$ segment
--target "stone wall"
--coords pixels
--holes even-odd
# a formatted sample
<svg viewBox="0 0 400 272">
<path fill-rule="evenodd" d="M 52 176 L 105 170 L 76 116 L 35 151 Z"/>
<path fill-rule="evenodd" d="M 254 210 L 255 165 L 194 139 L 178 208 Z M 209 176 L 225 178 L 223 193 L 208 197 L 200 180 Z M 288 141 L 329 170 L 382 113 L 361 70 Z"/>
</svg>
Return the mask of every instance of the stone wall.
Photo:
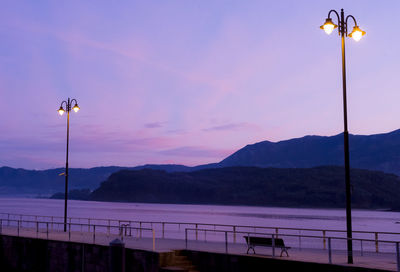
<svg viewBox="0 0 400 272">
<path fill-rule="evenodd" d="M 40 239 L 0 235 L 0 271 L 11 272 L 30 272 L 34 271 L 47 272 L 114 272 L 110 265 L 110 246 L 105 246 L 72 242 L 56 241 Z M 146 272 L 175 271 L 161 267 L 176 266 L 175 259 L 177 255 L 186 257 L 195 266 L 197 271 L 208 272 L 241 272 L 264 271 L 298 271 L 351 272 L 384 271 L 373 269 L 295 261 L 276 258 L 267 258 L 248 255 L 234 255 L 186 250 L 173 251 L 161 253 L 136 249 L 124 249 L 125 258 L 124 265 L 126 272 Z M 176 271 L 185 271 L 181 268 Z"/>
<path fill-rule="evenodd" d="M 275 258 L 261 258 L 256 256 L 246 255 L 234 255 L 195 251 L 183 250 L 179 253 L 188 257 L 199 271 L 216 272 L 241 272 L 274 271 L 280 272 L 285 271 L 330 272 L 382 272 L 386 270 L 371 269 L 355 267 L 316 263 L 295 261 Z"/>
<path fill-rule="evenodd" d="M 110 271 L 109 263 L 110 259 L 110 247 L 98 245 L 59 241 L 0 235 L 0 271 L 15 272 L 31 271 L 50 272 L 93 272 L 106 272 Z M 155 252 L 132 249 L 125 249 L 125 265 L 126 271 L 144 271 L 155 272 L 159 271 L 159 254 Z"/>
</svg>

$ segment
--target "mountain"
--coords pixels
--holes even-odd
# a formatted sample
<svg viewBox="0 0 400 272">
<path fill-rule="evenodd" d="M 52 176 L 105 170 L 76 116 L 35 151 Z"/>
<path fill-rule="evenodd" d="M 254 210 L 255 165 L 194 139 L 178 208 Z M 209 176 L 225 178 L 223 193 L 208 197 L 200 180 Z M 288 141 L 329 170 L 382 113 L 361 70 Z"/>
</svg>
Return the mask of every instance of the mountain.
<svg viewBox="0 0 400 272">
<path fill-rule="evenodd" d="M 307 168 L 324 165 L 344 165 L 344 157 L 343 134 L 328 137 L 322 136 L 307 136 L 274 143 L 266 141 L 248 145 L 218 163 L 218 167 L 241 166 L 272 167 L 285 168 Z M 349 135 L 350 157 L 350 164 L 351 168 L 355 168 L 377 170 L 400 175 L 400 129 L 389 133 L 372 135 L 367 136 L 361 135 Z"/>
<path fill-rule="evenodd" d="M 59 176 L 59 174 L 64 172 L 64 168 L 51 169 L 47 170 L 32 170 L 18 169 L 7 167 L 0 167 L 0 195 L 47 195 L 64 190 L 64 176 Z M 122 167 L 94 167 L 96 168 L 82 169 L 77 168 L 73 169 L 69 169 L 69 188 L 73 189 L 80 188 L 88 188 L 93 189 L 97 188 L 100 183 L 108 178 L 110 174 L 123 169 Z"/>
<path fill-rule="evenodd" d="M 328 207 L 343 208 L 345 204 L 345 195 L 344 172 L 343 167 L 329 166 L 304 169 L 296 168 L 289 169 L 281 168 L 234 167 L 214 169 L 208 169 L 190 172 L 169 172 L 147 169 L 134 171 L 130 170 L 123 170 L 113 174 L 97 189 L 90 194 L 89 200 L 103 201 L 162 203 L 203 204 L 246 205 L 269 206 L 304 207 L 324 208 Z M 400 192 L 400 178 L 395 175 L 376 171 L 352 169 L 351 172 L 353 208 L 374 209 L 400 209 L 400 200 L 398 196 Z"/>
<path fill-rule="evenodd" d="M 75 200 L 88 200 L 91 192 L 90 189 L 73 189 L 68 191 L 68 199 Z M 54 199 L 65 199 L 65 193 L 57 193 L 55 194 L 54 194 L 49 198 Z"/>
<path fill-rule="evenodd" d="M 125 169 L 137 170 L 144 169 L 154 169 L 169 172 L 189 172 L 198 170 L 238 166 L 270 167 L 279 168 L 308 168 L 326 165 L 342 166 L 344 157 L 343 142 L 343 134 L 332 136 L 309 136 L 277 142 L 265 141 L 245 146 L 220 162 L 192 167 L 172 164 L 160 165 L 151 164 L 128 168 L 115 166 L 84 169 L 70 168 L 70 189 L 87 189 L 94 190 L 114 172 Z M 400 175 L 400 129 L 389 133 L 364 136 L 365 135 L 349 135 L 350 149 L 350 168 L 377 170 Z M 4 167 L 0 167 L 0 195 L 48 195 L 58 192 L 64 192 L 64 177 L 58 177 L 59 173 L 64 172 L 64 168 L 37 171 Z"/>
<path fill-rule="evenodd" d="M 66 170 L 64 168 L 60 168 L 44 170 L 27 170 L 25 169 L 5 167 L 0 167 L 0 196 L 39 196 L 37 195 L 47 196 L 55 193 L 64 191 L 65 181 L 65 176 L 58 176 Z M 191 171 L 191 167 L 169 164 L 171 165 L 144 165 L 130 168 L 126 167 L 111 166 L 107 167 L 96 167 L 88 169 L 74 168 L 69 168 L 69 189 L 87 189 L 94 190 L 113 173 L 123 169 L 130 169 L 134 170 L 147 169 L 157 169 L 169 172 L 178 171 Z"/>
</svg>

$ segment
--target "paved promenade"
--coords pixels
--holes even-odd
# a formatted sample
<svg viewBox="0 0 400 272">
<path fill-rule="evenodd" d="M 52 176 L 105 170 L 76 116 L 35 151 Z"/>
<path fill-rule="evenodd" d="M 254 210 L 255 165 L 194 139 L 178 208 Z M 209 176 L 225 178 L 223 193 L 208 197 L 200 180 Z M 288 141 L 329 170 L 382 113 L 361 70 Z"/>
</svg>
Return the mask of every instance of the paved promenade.
<svg viewBox="0 0 400 272">
<path fill-rule="evenodd" d="M 155 238 L 153 239 L 151 231 L 143 231 L 141 239 L 137 233 L 133 236 L 126 236 L 122 237 L 116 234 L 110 234 L 99 232 L 94 233 L 90 232 L 76 231 L 66 232 L 54 230 L 48 232 L 41 230 L 37 232 L 35 228 L 21 228 L 18 233 L 17 227 L 3 227 L 2 234 L 9 235 L 36 238 L 54 240 L 93 243 L 103 245 L 108 245 L 113 240 L 122 238 L 128 248 L 148 250 L 154 250 L 158 252 L 164 252 L 173 250 L 186 249 L 195 250 L 224 253 L 235 254 L 246 255 L 247 247 L 245 243 L 229 243 L 227 248 L 225 242 L 200 241 L 188 240 L 187 245 L 184 239 Z M 279 257 L 280 253 L 280 249 L 275 249 L 275 257 L 272 254 L 272 249 L 268 248 L 256 247 L 257 257 L 269 258 L 281 258 L 287 260 L 304 261 L 324 263 L 329 263 L 329 257 L 328 250 L 320 249 L 307 249 L 291 248 L 289 251 L 290 256 Z M 391 271 L 397 271 L 397 262 L 395 253 L 385 253 L 363 252 L 362 257 L 360 252 L 356 252 L 354 258 L 354 266 L 381 269 Z M 347 258 L 346 251 L 340 250 L 332 250 L 331 260 L 333 264 L 343 265 L 347 265 Z"/>
</svg>

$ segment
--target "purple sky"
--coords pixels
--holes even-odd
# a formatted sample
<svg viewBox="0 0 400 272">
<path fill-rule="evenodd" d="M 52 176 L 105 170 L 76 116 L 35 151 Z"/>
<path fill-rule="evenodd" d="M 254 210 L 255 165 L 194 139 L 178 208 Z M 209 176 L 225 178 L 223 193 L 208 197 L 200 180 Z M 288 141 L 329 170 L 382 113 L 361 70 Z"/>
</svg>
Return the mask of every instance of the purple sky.
<svg viewBox="0 0 400 272">
<path fill-rule="evenodd" d="M 265 140 L 276 141 L 312 134 L 331 135 L 340 133 L 343 129 L 340 40 L 336 31 L 328 37 L 319 27 L 324 21 L 329 10 L 344 8 L 346 13 L 354 15 L 360 27 L 368 33 L 359 43 L 346 39 L 348 88 L 349 130 L 355 134 L 370 134 L 387 132 L 400 128 L 400 38 L 398 34 L 400 1 L 353 1 L 175 1 L 45 1 L 7 1 L 0 10 L 0 165 L 33 169 L 43 169 L 63 166 L 65 162 L 66 118 L 56 113 L 61 101 L 69 97 L 78 99 L 81 112 L 71 113 L 70 136 L 70 167 L 89 167 L 105 165 L 132 166 L 149 163 L 170 163 L 194 165 L 219 161 L 245 145 Z"/>
</svg>

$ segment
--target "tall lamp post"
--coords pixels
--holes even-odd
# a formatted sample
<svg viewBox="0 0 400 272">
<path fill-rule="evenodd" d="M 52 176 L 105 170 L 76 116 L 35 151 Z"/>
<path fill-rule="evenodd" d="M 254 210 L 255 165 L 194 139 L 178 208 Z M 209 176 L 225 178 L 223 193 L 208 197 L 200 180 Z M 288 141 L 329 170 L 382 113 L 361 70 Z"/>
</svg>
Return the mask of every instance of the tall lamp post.
<svg viewBox="0 0 400 272">
<path fill-rule="evenodd" d="M 66 157 L 65 178 L 65 195 L 64 216 L 64 232 L 68 231 L 67 230 L 67 210 L 68 190 L 68 164 L 69 144 L 69 123 L 70 111 L 73 110 L 76 112 L 78 112 L 80 108 L 79 107 L 76 99 L 72 99 L 72 101 L 69 97 L 67 101 L 62 101 L 59 110 L 58 108 L 58 112 L 61 116 L 62 115 L 66 112 L 67 112 L 67 138 L 66 153 Z M 72 107 L 73 102 L 74 106 Z"/>
<path fill-rule="evenodd" d="M 320 28 L 324 30 L 327 34 L 331 34 L 335 28 L 338 28 L 338 33 L 341 38 L 342 60 L 343 100 L 344 126 L 344 149 L 345 171 L 346 202 L 346 214 L 347 236 L 347 243 L 348 263 L 353 264 L 352 235 L 351 210 L 351 196 L 350 173 L 349 150 L 349 141 L 347 119 L 347 110 L 346 87 L 346 80 L 345 57 L 345 37 L 352 37 L 355 41 L 359 41 L 366 32 L 361 30 L 357 24 L 356 19 L 351 15 L 345 16 L 342 8 L 340 14 L 334 10 L 329 10 L 328 17 L 325 22 Z M 352 32 L 348 34 L 348 20 L 351 19 L 354 21 L 354 26 Z M 336 15 L 338 21 L 338 25 L 334 24 L 330 16 L 332 13 Z"/>
</svg>

